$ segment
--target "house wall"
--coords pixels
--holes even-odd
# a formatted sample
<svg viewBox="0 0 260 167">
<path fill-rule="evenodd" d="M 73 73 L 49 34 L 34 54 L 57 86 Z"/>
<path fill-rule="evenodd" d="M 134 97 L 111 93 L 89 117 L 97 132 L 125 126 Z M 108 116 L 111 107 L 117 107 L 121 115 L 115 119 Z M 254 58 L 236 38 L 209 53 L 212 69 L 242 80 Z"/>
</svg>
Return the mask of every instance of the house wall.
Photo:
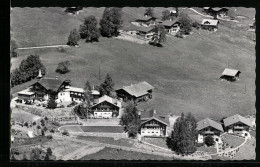
<svg viewBox="0 0 260 167">
<path fill-rule="evenodd" d="M 70 96 L 70 92 L 60 92 L 58 93 L 58 97 L 57 101 L 60 102 L 68 102 L 72 101 L 72 100 Z"/>
<path fill-rule="evenodd" d="M 249 132 L 249 126 L 246 125 L 240 122 L 236 123 L 227 127 L 226 126 L 226 131 L 229 133 L 233 133 L 240 134 L 244 135 L 244 134 Z M 244 129 L 239 130 L 234 127 L 240 127 Z"/>
<path fill-rule="evenodd" d="M 104 112 L 100 111 L 94 111 L 94 117 L 97 118 L 112 118 L 112 116 L 113 112 L 111 111 L 102 111 Z"/>
<path fill-rule="evenodd" d="M 140 132 L 141 130 L 141 136 L 165 136 L 166 134 L 166 125 L 165 125 L 158 121 L 154 119 L 152 120 L 151 120 L 141 125 Z"/>
</svg>

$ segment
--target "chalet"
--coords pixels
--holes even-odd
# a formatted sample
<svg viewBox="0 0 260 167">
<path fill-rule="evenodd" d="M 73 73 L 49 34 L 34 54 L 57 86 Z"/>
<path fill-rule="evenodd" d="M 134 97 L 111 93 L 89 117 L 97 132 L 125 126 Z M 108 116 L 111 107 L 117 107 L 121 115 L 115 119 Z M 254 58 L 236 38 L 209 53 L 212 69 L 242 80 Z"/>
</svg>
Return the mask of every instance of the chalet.
<svg viewBox="0 0 260 167">
<path fill-rule="evenodd" d="M 80 10 L 84 9 L 82 8 L 84 7 L 67 7 L 65 11 L 65 13 L 77 14 L 78 15 Z"/>
<path fill-rule="evenodd" d="M 221 77 L 219 77 L 223 80 L 226 79 L 224 80 L 230 81 L 234 81 L 239 80 L 239 76 L 241 72 L 237 70 L 231 69 L 226 68 L 223 72 Z"/>
<path fill-rule="evenodd" d="M 31 92 L 31 87 L 28 88 L 17 93 L 18 95 L 18 99 L 15 101 L 22 103 L 29 103 L 27 102 L 31 103 L 34 102 L 35 98 L 35 94 L 32 90 Z"/>
<path fill-rule="evenodd" d="M 147 111 L 141 112 L 141 117 L 140 115 L 141 121 L 140 132 L 141 136 L 152 137 L 167 137 L 168 135 L 166 131 L 167 126 L 169 126 L 169 118 L 165 117 L 166 116 L 161 116 L 157 115 L 155 110 L 151 110 Z"/>
<path fill-rule="evenodd" d="M 136 36 L 137 34 L 140 38 L 148 40 L 151 40 L 153 36 L 154 32 L 154 27 L 150 26 L 151 27 L 136 27 Z"/>
<path fill-rule="evenodd" d="M 163 22 L 162 23 L 162 24 L 165 28 L 168 34 L 175 35 L 180 29 L 180 24 L 177 19 L 173 20 L 167 20 Z"/>
<path fill-rule="evenodd" d="M 108 118 L 117 117 L 119 116 L 119 112 L 121 112 L 122 108 L 121 102 L 118 100 L 110 97 L 106 95 L 103 96 L 99 98 L 94 100 L 93 105 L 90 107 L 92 112 L 93 112 L 94 118 Z"/>
<path fill-rule="evenodd" d="M 210 31 L 214 30 L 212 31 L 217 31 L 219 22 L 218 20 L 208 19 L 203 19 L 201 25 L 202 29 L 205 29 Z"/>
<path fill-rule="evenodd" d="M 156 24 L 156 20 L 158 20 L 154 17 L 151 17 L 146 15 L 144 16 L 140 16 L 135 19 L 135 21 L 131 22 L 133 24 L 137 26 L 141 26 L 148 27 L 152 25 L 155 25 Z"/>
<path fill-rule="evenodd" d="M 72 102 L 70 101 L 83 102 L 85 100 L 84 95 L 84 89 L 75 87 L 67 86 L 66 86 L 64 90 L 58 93 L 58 97 L 57 102 Z"/>
<path fill-rule="evenodd" d="M 154 88 L 153 86 L 148 83 L 144 81 L 143 82 L 139 82 L 139 83 L 128 86 L 125 86 L 117 90 L 116 89 L 116 93 L 118 97 L 123 99 L 123 101 L 133 100 L 137 102 L 146 101 L 150 98 L 151 100 L 152 96 L 152 91 Z"/>
<path fill-rule="evenodd" d="M 198 137 L 198 141 L 199 143 L 203 143 L 204 141 L 204 137 L 207 136 L 220 136 L 221 133 L 224 132 L 224 131 L 221 124 L 212 120 L 208 118 L 204 119 L 198 122 L 197 123 Z"/>
<path fill-rule="evenodd" d="M 228 15 L 228 11 L 229 9 L 225 7 L 220 7 L 222 8 L 218 7 L 213 7 L 215 8 L 209 7 L 205 7 L 203 8 L 206 13 L 213 16 L 226 17 Z"/>
<path fill-rule="evenodd" d="M 250 135 L 249 132 L 249 128 L 253 126 L 251 121 L 249 119 L 242 116 L 238 114 L 231 116 L 223 120 L 225 128 L 225 129 L 227 132 L 228 133 L 233 133 L 238 134 L 245 137 Z"/>
</svg>

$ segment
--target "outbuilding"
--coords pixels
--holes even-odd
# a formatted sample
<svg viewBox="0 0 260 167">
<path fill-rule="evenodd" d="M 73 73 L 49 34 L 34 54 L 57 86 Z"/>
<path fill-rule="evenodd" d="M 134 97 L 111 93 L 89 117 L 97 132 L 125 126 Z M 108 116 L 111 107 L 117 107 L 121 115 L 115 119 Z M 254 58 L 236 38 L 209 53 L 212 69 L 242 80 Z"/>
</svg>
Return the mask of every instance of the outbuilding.
<svg viewBox="0 0 260 167">
<path fill-rule="evenodd" d="M 201 24 L 201 28 L 206 30 L 213 31 L 217 31 L 218 29 L 219 20 L 209 19 L 203 19 Z"/>
<path fill-rule="evenodd" d="M 241 72 L 238 70 L 226 68 L 223 72 L 221 77 L 220 77 L 222 80 L 233 81 L 239 80 L 239 76 Z"/>
</svg>

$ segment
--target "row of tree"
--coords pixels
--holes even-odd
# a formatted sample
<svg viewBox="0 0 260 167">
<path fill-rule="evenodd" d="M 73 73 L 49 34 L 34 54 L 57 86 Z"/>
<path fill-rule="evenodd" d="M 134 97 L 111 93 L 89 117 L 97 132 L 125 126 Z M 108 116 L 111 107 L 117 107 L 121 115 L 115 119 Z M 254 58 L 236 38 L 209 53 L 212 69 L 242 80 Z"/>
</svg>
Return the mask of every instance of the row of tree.
<svg viewBox="0 0 260 167">
<path fill-rule="evenodd" d="M 11 87 L 13 87 L 20 84 L 31 80 L 37 77 L 39 73 L 39 69 L 40 71 L 41 69 L 42 75 L 45 75 L 46 69 L 44 65 L 42 63 L 40 59 L 39 55 L 30 55 L 20 63 L 19 67 L 15 69 L 11 72 Z"/>
<path fill-rule="evenodd" d="M 75 29 L 72 30 L 68 38 L 68 45 L 77 45 L 79 40 L 83 39 L 87 42 L 89 42 L 98 41 L 98 40 L 100 36 L 101 35 L 105 37 L 111 37 L 119 35 L 118 31 L 121 26 L 123 22 L 121 16 L 122 18 L 122 10 L 121 8 L 113 7 L 108 7 L 110 8 L 105 8 L 102 18 L 99 23 L 100 28 L 98 28 L 98 22 L 95 16 L 92 15 L 85 18 L 84 22 L 81 26 L 80 24 L 79 30 Z"/>
</svg>

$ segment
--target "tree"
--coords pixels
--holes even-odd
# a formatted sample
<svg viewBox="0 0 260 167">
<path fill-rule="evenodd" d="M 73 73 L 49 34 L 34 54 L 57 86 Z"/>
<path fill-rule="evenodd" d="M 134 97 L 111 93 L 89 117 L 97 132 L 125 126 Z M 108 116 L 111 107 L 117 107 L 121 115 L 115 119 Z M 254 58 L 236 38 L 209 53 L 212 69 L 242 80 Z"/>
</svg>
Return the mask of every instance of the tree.
<svg viewBox="0 0 260 167">
<path fill-rule="evenodd" d="M 19 56 L 18 53 L 17 48 L 18 50 L 18 46 L 15 40 L 11 39 L 10 44 L 10 56 L 13 57 L 18 57 Z"/>
<path fill-rule="evenodd" d="M 117 36 L 119 33 L 118 34 L 118 30 L 123 22 L 122 18 L 122 13 L 121 8 L 112 7 L 110 8 L 105 8 L 102 18 L 100 21 L 100 27 L 101 35 L 107 37 Z"/>
<path fill-rule="evenodd" d="M 57 104 L 54 98 L 50 98 L 49 102 L 48 100 L 47 108 L 51 109 L 55 109 L 57 106 Z"/>
<path fill-rule="evenodd" d="M 145 15 L 152 17 L 153 17 L 153 8 L 149 7 L 150 8 L 146 8 L 144 16 Z"/>
<path fill-rule="evenodd" d="M 57 67 L 56 70 L 57 73 L 64 74 L 69 72 L 70 71 L 69 67 L 71 64 L 69 63 L 71 62 L 67 60 L 67 61 L 60 62 Z"/>
<path fill-rule="evenodd" d="M 48 155 L 52 155 L 52 151 L 50 147 L 47 148 L 47 153 Z"/>
<path fill-rule="evenodd" d="M 112 91 L 114 91 L 113 86 L 114 88 L 114 83 L 112 79 L 108 73 L 106 77 L 106 78 L 104 82 L 104 83 L 101 84 L 99 89 L 100 93 L 101 96 L 106 95 L 110 96 Z"/>
<path fill-rule="evenodd" d="M 176 11 L 176 15 L 179 16 L 179 11 L 178 7 L 175 7 Z"/>
<path fill-rule="evenodd" d="M 162 19 L 163 21 L 171 19 L 170 18 L 170 16 L 171 14 L 169 10 L 164 10 L 162 13 Z"/>
<path fill-rule="evenodd" d="M 193 115 L 192 116 L 190 112 L 186 117 L 182 112 L 181 118 L 180 116 L 176 121 L 174 125 L 173 130 L 170 137 L 167 139 L 167 143 L 168 147 L 174 151 L 179 154 L 190 154 L 196 151 L 196 140 L 197 136 L 196 125 L 196 121 Z"/>
<path fill-rule="evenodd" d="M 205 139 L 205 143 L 209 148 L 209 146 L 213 146 L 215 143 L 214 138 L 211 136 L 206 136 Z"/>
<path fill-rule="evenodd" d="M 97 23 L 98 23 L 96 18 L 94 18 L 96 17 L 92 15 L 85 18 L 85 19 L 83 24 L 81 25 L 80 26 L 79 30 L 80 36 L 82 39 L 86 39 L 86 42 L 98 41 L 98 39 L 100 36 L 100 32 L 98 28 L 97 27 Z"/>
<path fill-rule="evenodd" d="M 73 29 L 70 33 L 68 39 L 67 45 L 73 46 L 78 45 L 78 41 L 80 40 L 80 36 L 77 30 L 75 29 Z"/>
<path fill-rule="evenodd" d="M 124 126 L 125 131 L 127 131 L 130 137 L 135 137 L 137 134 L 140 127 L 140 119 L 138 113 L 138 111 L 136 107 L 136 104 L 133 103 L 135 102 L 129 101 L 125 109 L 124 113 L 121 118 L 120 121 L 120 125 Z"/>
<path fill-rule="evenodd" d="M 166 31 L 163 25 L 156 25 L 154 29 L 154 33 L 150 43 L 157 46 L 161 46 L 161 43 L 164 43 L 166 40 Z"/>
<path fill-rule="evenodd" d="M 181 34 L 182 32 L 185 36 L 186 35 L 190 34 L 192 25 L 191 20 L 188 16 L 187 14 L 181 13 L 180 16 L 179 20 L 180 24 L 180 28 Z"/>
</svg>

